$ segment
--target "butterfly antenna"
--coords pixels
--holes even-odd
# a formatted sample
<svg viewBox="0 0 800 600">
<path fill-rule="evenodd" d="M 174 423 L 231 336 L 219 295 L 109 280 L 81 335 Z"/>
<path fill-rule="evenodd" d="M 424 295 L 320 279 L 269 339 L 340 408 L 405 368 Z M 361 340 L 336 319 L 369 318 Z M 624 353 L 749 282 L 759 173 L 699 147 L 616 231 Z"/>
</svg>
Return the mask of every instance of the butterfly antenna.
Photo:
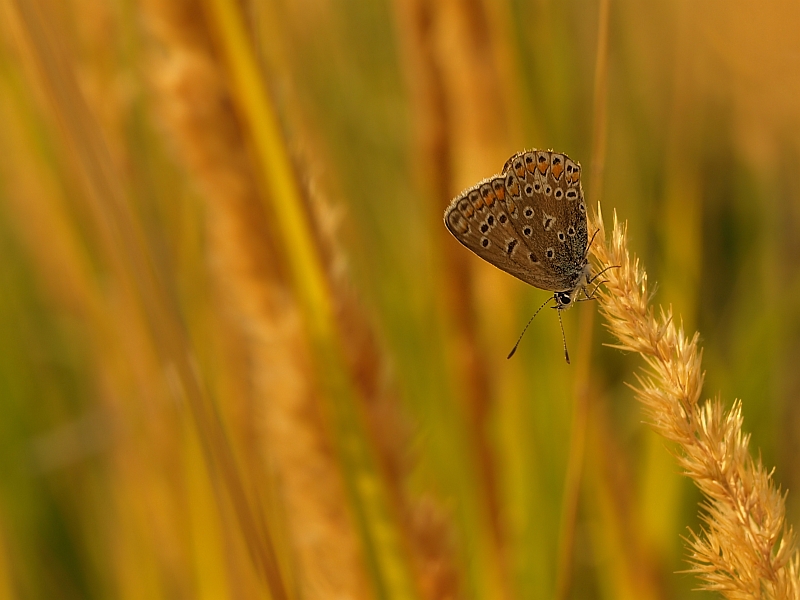
<svg viewBox="0 0 800 600">
<path fill-rule="evenodd" d="M 561 314 L 562 310 L 559 308 L 557 310 L 562 336 L 562 340 L 565 353 L 565 357 L 567 364 L 570 364 L 570 361 L 566 341 Z"/>
<path fill-rule="evenodd" d="M 583 258 L 587 258 L 585 257 L 588 256 L 589 251 L 594 240 L 596 236 L 600 231 L 599 227 L 598 229 L 596 229 L 591 238 L 588 245 L 587 245 Z"/>
<path fill-rule="evenodd" d="M 513 348 L 509 354 L 508 353 L 507 359 L 510 359 L 515 353 L 525 333 L 533 320 L 544 307 L 555 298 L 551 297 L 543 303 L 529 320 L 522 332 Z M 563 326 L 562 328 L 562 335 L 563 333 Z"/>
</svg>

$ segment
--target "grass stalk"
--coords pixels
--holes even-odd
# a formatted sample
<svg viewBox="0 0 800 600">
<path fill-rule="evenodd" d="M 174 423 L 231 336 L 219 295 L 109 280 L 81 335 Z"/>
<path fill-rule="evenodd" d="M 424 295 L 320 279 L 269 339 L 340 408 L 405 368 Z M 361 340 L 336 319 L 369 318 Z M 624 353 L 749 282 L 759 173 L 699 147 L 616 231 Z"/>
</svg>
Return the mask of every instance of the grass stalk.
<svg viewBox="0 0 800 600">
<path fill-rule="evenodd" d="M 228 0 L 205 0 L 204 6 L 226 64 L 233 100 L 249 134 L 258 171 L 261 175 L 267 214 L 274 216 L 296 296 L 300 304 L 313 350 L 330 418 L 336 431 L 335 437 L 354 514 L 359 525 L 377 598 L 414 598 L 416 594 L 383 481 L 365 433 L 354 387 L 345 360 L 334 313 L 334 304 L 304 205 L 302 194 L 270 99 L 245 28 L 239 4 Z"/>
<path fill-rule="evenodd" d="M 573 563 L 575 533 L 585 453 L 590 397 L 591 356 L 594 320 L 594 307 L 582 307 L 579 317 L 579 340 L 577 370 L 575 380 L 573 416 L 570 435 L 570 446 L 562 506 L 556 572 L 555 599 L 561 600 L 567 597 L 569 593 Z M 598 203 L 602 193 L 606 145 L 606 107 L 608 64 L 608 36 L 610 0 L 599 0 L 593 100 L 593 132 L 589 191 Z"/>
<path fill-rule="evenodd" d="M 25 50 L 31 72 L 42 88 L 53 119 L 59 126 L 64 148 L 64 158 L 78 175 L 88 212 L 93 219 L 103 250 L 109 259 L 118 282 L 141 313 L 148 337 L 166 379 L 173 379 L 178 400 L 187 404 L 198 428 L 209 465 L 232 505 L 253 563 L 264 578 L 274 598 L 286 598 L 286 593 L 279 573 L 274 549 L 262 519 L 252 506 L 216 408 L 208 394 L 197 368 L 173 297 L 165 284 L 162 274 L 156 271 L 153 258 L 121 184 L 124 178 L 116 171 L 103 134 L 88 108 L 62 42 L 48 18 L 49 14 L 44 2 L 10 2 L 9 14 L 17 23 L 18 42 Z"/>
</svg>

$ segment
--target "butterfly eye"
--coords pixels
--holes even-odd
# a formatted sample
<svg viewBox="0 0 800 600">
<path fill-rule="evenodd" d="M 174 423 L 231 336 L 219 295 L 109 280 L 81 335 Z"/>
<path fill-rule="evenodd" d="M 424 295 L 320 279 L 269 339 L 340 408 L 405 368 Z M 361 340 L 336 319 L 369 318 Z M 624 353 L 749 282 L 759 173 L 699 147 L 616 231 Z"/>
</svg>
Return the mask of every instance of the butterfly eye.
<svg viewBox="0 0 800 600">
<path fill-rule="evenodd" d="M 559 305 L 564 306 L 568 305 L 572 302 L 570 292 L 556 292 L 555 296 L 556 300 Z"/>
<path fill-rule="evenodd" d="M 523 230 L 523 234 L 528 237 L 530 237 L 532 230 L 531 228 L 526 226 Z"/>
<path fill-rule="evenodd" d="M 525 217 L 527 218 L 531 218 L 533 215 L 533 211 L 531 208 L 527 208 L 524 212 Z"/>
<path fill-rule="evenodd" d="M 557 189 L 555 193 L 555 197 L 557 198 L 561 198 L 562 194 L 562 190 L 561 189 Z"/>
<path fill-rule="evenodd" d="M 565 241 L 565 237 L 564 233 L 559 231 L 558 233 L 558 237 L 561 242 Z"/>
<path fill-rule="evenodd" d="M 515 248 L 518 243 L 518 239 L 513 239 L 508 243 L 507 250 L 507 255 L 511 255 Z"/>
<path fill-rule="evenodd" d="M 554 255 L 554 251 L 551 247 L 546 250 L 546 254 L 547 258 L 552 259 Z"/>
<path fill-rule="evenodd" d="M 575 231 L 574 227 L 570 226 L 567 233 L 569 236 L 573 236 L 575 235 Z"/>
</svg>

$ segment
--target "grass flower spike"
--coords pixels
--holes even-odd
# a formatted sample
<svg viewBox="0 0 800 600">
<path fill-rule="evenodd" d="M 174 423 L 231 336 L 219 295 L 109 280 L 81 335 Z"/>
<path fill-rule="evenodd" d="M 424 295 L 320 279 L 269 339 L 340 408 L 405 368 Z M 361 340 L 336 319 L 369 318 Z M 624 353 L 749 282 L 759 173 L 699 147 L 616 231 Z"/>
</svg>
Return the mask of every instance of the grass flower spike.
<svg viewBox="0 0 800 600">
<path fill-rule="evenodd" d="M 628 251 L 626 229 L 615 217 L 610 239 L 607 243 L 600 209 L 595 226 L 601 230 L 592 248 L 599 269 L 619 265 L 605 272 L 606 284 L 597 295 L 610 332 L 618 339 L 617 349 L 641 354 L 647 365 L 634 388 L 652 426 L 663 437 L 676 444 L 674 454 L 685 475 L 691 478 L 705 497 L 702 504 L 704 527 L 688 537 L 691 567 L 689 571 L 701 578 L 703 588 L 715 591 L 730 599 L 758 598 L 787 599 L 800 597 L 799 566 L 794 533 L 785 523 L 784 496 L 772 481 L 771 473 L 748 452 L 749 435 L 742 433 L 742 404 L 738 399 L 727 412 L 719 399 L 700 402 L 704 375 L 701 369 L 702 350 L 698 346 L 698 333 L 689 337 L 674 321 L 671 309 L 657 311 L 651 306 L 646 273 Z"/>
</svg>

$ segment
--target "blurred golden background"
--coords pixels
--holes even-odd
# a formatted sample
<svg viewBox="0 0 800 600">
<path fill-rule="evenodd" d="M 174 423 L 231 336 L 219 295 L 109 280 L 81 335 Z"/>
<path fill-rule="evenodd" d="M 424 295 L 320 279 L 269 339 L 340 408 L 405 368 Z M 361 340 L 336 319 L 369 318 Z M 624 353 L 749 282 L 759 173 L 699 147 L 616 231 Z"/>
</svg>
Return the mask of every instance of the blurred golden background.
<svg viewBox="0 0 800 600">
<path fill-rule="evenodd" d="M 706 395 L 741 399 L 752 446 L 788 493 L 788 521 L 800 523 L 800 369 L 800 4 L 786 1 L 361 0 L 4 0 L 0 5 L 0 469 L 0 598 L 653 599 L 710 597 L 684 569 L 686 527 L 699 528 L 697 491 L 681 475 L 664 442 L 649 431 L 628 387 L 639 360 L 614 350 L 590 301 L 564 315 L 573 365 L 564 364 L 557 318 L 547 310 L 535 320 L 512 361 L 505 358 L 530 314 L 548 296 L 487 265 L 454 241 L 441 222 L 442 210 L 457 192 L 500 170 L 507 157 L 524 148 L 554 148 L 583 163 L 586 197 L 629 222 L 630 243 L 658 285 L 656 302 L 673 306 L 688 331 L 700 330 L 705 348 Z"/>
</svg>

